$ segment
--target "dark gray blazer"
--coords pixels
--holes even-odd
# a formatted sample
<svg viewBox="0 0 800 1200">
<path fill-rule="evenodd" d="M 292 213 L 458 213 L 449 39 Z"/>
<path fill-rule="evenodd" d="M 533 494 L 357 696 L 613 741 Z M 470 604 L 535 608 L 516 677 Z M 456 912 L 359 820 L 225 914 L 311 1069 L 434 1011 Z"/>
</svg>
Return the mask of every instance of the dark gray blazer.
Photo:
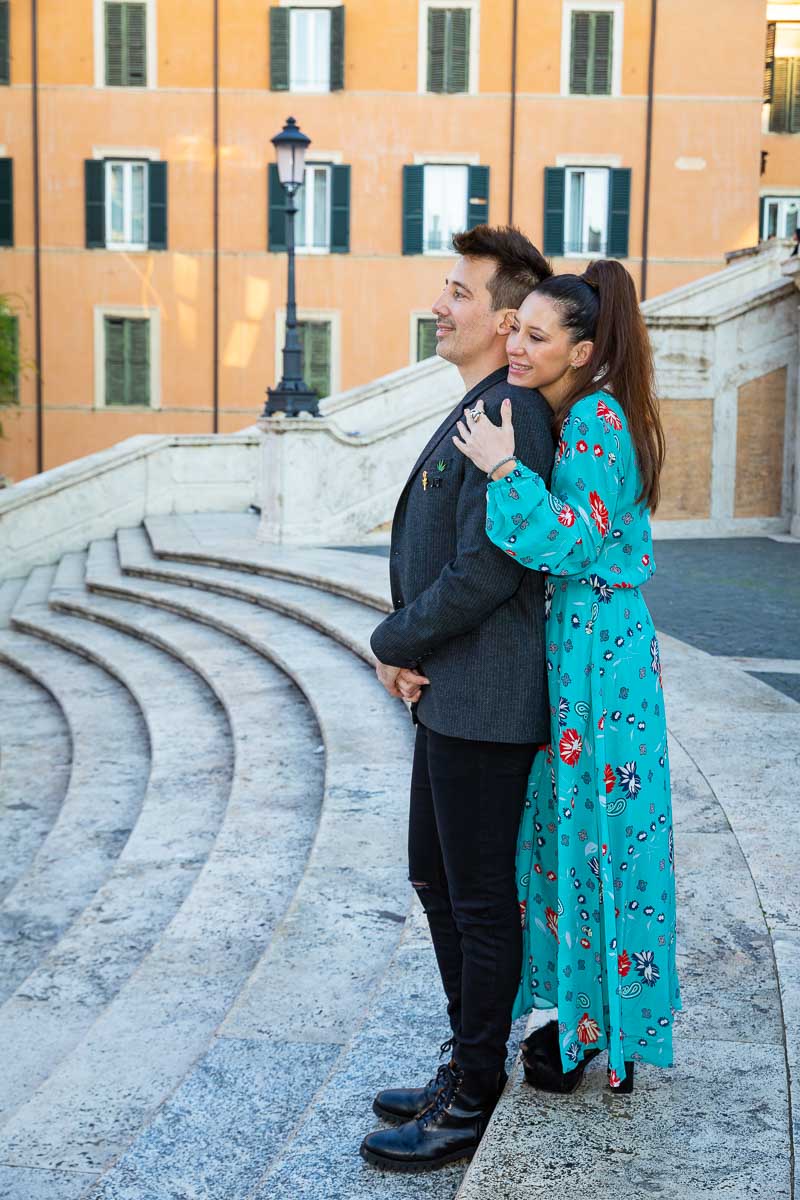
<svg viewBox="0 0 800 1200">
<path fill-rule="evenodd" d="M 504 367 L 476 385 L 442 423 L 420 455 L 401 494 L 392 525 L 390 577 L 394 611 L 375 629 L 370 644 L 380 662 L 397 666 L 420 666 L 430 680 L 416 708 L 416 717 L 429 729 L 451 737 L 511 743 L 539 743 L 549 740 L 549 713 L 545 664 L 544 577 L 522 566 L 493 545 L 485 534 L 487 478 L 451 442 L 464 409 L 482 397 L 487 414 L 497 424 L 503 397 L 511 397 L 517 452 L 521 461 L 549 480 L 554 454 L 549 407 L 539 392 L 509 385 Z"/>
</svg>

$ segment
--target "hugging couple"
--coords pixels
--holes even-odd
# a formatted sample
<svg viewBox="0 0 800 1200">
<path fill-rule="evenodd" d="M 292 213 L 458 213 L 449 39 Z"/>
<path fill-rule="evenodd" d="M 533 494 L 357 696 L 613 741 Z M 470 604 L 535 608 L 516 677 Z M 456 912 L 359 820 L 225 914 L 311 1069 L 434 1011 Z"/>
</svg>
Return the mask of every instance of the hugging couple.
<svg viewBox="0 0 800 1200">
<path fill-rule="evenodd" d="M 632 1091 L 635 1062 L 667 1067 L 672 1063 L 672 1022 L 681 1002 L 676 969 L 673 839 L 667 740 L 658 639 L 640 588 L 655 571 L 649 518 L 657 503 L 665 445 L 655 397 L 651 351 L 631 277 L 616 261 L 595 261 L 583 275 L 555 275 L 534 245 L 517 229 L 480 226 L 453 238 L 457 258 L 435 305 L 438 355 L 457 366 L 467 394 L 425 445 L 402 492 L 394 517 L 390 559 L 393 611 L 372 633 L 378 675 L 390 695 L 411 702 L 416 729 L 409 820 L 409 878 L 428 917 L 452 1034 L 440 1051 L 451 1055 L 427 1084 L 382 1090 L 372 1106 L 386 1124 L 363 1139 L 361 1154 L 370 1164 L 396 1171 L 424 1171 L 473 1155 L 506 1082 L 506 1048 L 512 1020 L 535 1008 L 557 1008 L 557 1016 L 521 1044 L 527 1083 L 563 1094 L 576 1088 L 591 1057 L 607 1052 L 607 1082 L 614 1094 Z"/>
</svg>

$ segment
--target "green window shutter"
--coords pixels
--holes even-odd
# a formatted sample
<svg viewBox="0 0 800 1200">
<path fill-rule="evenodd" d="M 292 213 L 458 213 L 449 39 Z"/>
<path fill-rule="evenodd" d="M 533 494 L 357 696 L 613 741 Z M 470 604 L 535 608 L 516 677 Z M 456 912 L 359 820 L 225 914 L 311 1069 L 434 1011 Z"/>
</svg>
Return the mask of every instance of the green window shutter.
<svg viewBox="0 0 800 1200">
<path fill-rule="evenodd" d="M 348 253 L 350 249 L 350 165 L 334 165 L 331 170 L 331 237 L 330 252 L 335 253 Z"/>
<path fill-rule="evenodd" d="M 405 165 L 403 169 L 403 214 L 402 253 L 406 255 L 421 254 L 423 250 L 424 188 L 424 166 L 413 166 Z"/>
<path fill-rule="evenodd" d="M 489 166 L 469 166 L 468 173 L 467 229 L 471 229 L 478 225 L 488 223 L 489 201 Z"/>
<path fill-rule="evenodd" d="M 107 406 L 147 406 L 150 402 L 150 323 L 148 319 L 134 319 L 115 317 L 105 317 L 105 377 L 106 385 L 105 400 Z"/>
<path fill-rule="evenodd" d="M 136 86 L 145 87 L 147 83 L 147 67 L 146 38 L 147 16 L 146 5 L 142 3 L 126 3 L 120 6 L 124 9 L 123 19 L 124 39 L 124 81 L 127 86 Z"/>
<path fill-rule="evenodd" d="M 585 11 L 572 13 L 572 31 L 570 73 L 570 90 L 571 94 L 592 95 L 611 94 L 613 28 L 613 14 L 609 13 Z"/>
<path fill-rule="evenodd" d="M 544 214 L 543 251 L 546 256 L 562 256 L 564 252 L 565 190 L 565 169 L 546 167 L 544 175 Z"/>
<path fill-rule="evenodd" d="M 13 197 L 13 159 L 3 157 L 0 161 L 0 246 L 9 247 L 13 246 L 14 242 Z"/>
<path fill-rule="evenodd" d="M 167 249 L 167 163 L 162 161 L 149 161 L 148 166 L 148 244 L 150 249 L 163 250 Z"/>
<path fill-rule="evenodd" d="M 765 197 L 761 197 L 759 201 L 758 233 L 758 240 L 760 241 L 765 238 L 764 227 L 764 216 L 766 205 Z"/>
<path fill-rule="evenodd" d="M 268 190 L 268 243 L 267 247 L 269 251 L 280 252 L 287 250 L 286 224 L 286 204 L 284 190 L 280 182 L 277 165 L 271 162 L 267 167 Z"/>
<path fill-rule="evenodd" d="M 298 329 L 302 349 L 303 377 L 307 386 L 315 390 L 320 399 L 330 395 L 330 368 L 331 326 L 329 322 L 313 321 L 298 322 Z"/>
<path fill-rule="evenodd" d="M 609 170 L 609 222 L 607 254 L 609 258 L 627 258 L 629 251 L 630 198 L 631 188 L 631 168 L 621 168 Z"/>
<path fill-rule="evenodd" d="M 150 402 L 150 322 L 146 319 L 127 319 L 125 323 L 126 402 L 131 405 L 148 406 Z"/>
<path fill-rule="evenodd" d="M 118 3 L 113 3 L 106 0 L 104 9 L 105 27 L 105 80 L 106 86 L 122 86 L 124 82 L 123 57 L 123 6 Z"/>
<path fill-rule="evenodd" d="M 289 90 L 290 60 L 290 8 L 271 7 L 270 12 L 270 90 Z"/>
<path fill-rule="evenodd" d="M 9 0 L 0 0 L 0 85 L 10 85 L 10 44 L 9 21 Z"/>
<path fill-rule="evenodd" d="M 447 10 L 430 8 L 428 12 L 427 88 L 428 92 L 440 93 L 445 91 L 445 49 L 447 14 Z"/>
<path fill-rule="evenodd" d="M 87 248 L 104 248 L 106 244 L 105 217 L 105 162 L 91 159 L 84 162 L 85 185 L 85 239 Z"/>
<path fill-rule="evenodd" d="M 772 102 L 770 108 L 769 131 L 774 132 L 788 132 L 789 128 L 790 111 L 791 59 L 775 59 L 773 65 Z"/>
<path fill-rule="evenodd" d="M 765 55 L 763 99 L 765 103 L 770 103 L 772 99 L 773 78 L 775 41 L 776 37 L 776 22 L 768 22 L 767 25 Z"/>
<path fill-rule="evenodd" d="M 11 314 L 1 314 L 0 319 L 0 402 L 5 401 L 15 403 L 19 397 L 19 376 L 21 367 L 19 359 L 19 327 L 18 318 Z"/>
<path fill-rule="evenodd" d="M 435 355 L 437 346 L 436 333 L 436 318 L 421 318 L 417 320 L 416 341 L 416 361 L 421 361 Z"/>
<path fill-rule="evenodd" d="M 345 35 L 345 10 L 344 5 L 331 9 L 331 36 L 330 59 L 330 90 L 335 91 L 344 89 L 344 72 L 345 62 L 344 57 Z"/>
<path fill-rule="evenodd" d="M 450 93 L 462 93 L 469 91 L 469 60 L 470 14 L 469 9 L 456 9 L 447 12 L 446 71 L 446 91 Z"/>
<path fill-rule="evenodd" d="M 800 132 L 800 60 L 792 58 L 790 76 L 791 76 L 790 89 L 789 110 L 788 131 L 792 133 Z"/>
</svg>

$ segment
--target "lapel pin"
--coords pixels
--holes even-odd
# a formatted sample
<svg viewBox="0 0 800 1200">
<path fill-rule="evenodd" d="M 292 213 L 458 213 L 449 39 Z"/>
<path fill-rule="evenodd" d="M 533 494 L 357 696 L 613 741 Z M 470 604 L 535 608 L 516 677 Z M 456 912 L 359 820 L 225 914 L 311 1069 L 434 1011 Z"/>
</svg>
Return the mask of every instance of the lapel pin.
<svg viewBox="0 0 800 1200">
<path fill-rule="evenodd" d="M 440 473 L 445 471 L 447 468 L 447 463 L 444 459 L 440 459 L 437 464 L 437 469 Z"/>
<path fill-rule="evenodd" d="M 427 489 L 428 483 L 428 474 L 426 469 L 422 475 L 422 486 L 424 491 L 428 490 Z"/>
</svg>

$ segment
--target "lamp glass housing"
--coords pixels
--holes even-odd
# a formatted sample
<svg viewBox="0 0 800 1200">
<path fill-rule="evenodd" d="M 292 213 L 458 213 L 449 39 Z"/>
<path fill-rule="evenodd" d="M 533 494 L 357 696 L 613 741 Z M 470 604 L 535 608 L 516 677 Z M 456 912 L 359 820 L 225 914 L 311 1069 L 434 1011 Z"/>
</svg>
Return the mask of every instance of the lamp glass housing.
<svg viewBox="0 0 800 1200">
<path fill-rule="evenodd" d="M 294 191 L 302 185 L 304 178 L 304 171 L 306 151 L 305 145 L 287 141 L 276 145 L 277 168 L 280 181 L 283 186 Z"/>
</svg>

